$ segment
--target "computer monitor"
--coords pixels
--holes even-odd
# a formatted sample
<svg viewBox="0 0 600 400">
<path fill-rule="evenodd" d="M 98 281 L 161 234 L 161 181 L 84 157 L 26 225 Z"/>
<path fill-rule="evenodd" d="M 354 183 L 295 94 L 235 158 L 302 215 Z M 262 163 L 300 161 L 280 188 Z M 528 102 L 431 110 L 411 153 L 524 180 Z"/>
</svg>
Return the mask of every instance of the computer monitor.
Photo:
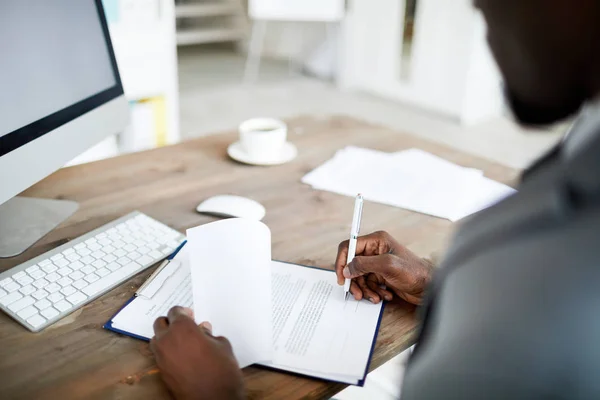
<svg viewBox="0 0 600 400">
<path fill-rule="evenodd" d="M 0 258 L 20 254 L 77 209 L 76 203 L 54 200 L 30 199 L 14 196 L 63 166 L 69 161 L 106 137 L 123 131 L 128 122 L 129 110 L 119 75 L 101 0 L 1 0 L 0 5 L 0 119 Z"/>
</svg>

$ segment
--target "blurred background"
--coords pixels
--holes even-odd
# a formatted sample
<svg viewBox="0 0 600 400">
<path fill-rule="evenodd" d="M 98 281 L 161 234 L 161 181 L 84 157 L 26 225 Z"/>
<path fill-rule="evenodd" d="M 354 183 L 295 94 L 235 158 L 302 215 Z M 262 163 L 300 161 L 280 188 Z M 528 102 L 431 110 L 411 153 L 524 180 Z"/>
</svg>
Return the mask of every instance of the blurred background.
<svg viewBox="0 0 600 400">
<path fill-rule="evenodd" d="M 175 143 L 192 137 L 234 130 L 243 120 L 253 117 L 287 118 L 305 114 L 325 118 L 335 114 L 343 114 L 439 142 L 517 168 L 522 168 L 557 141 L 568 125 L 537 129 L 523 129 L 512 121 L 502 97 L 502 80 L 486 45 L 484 21 L 468 0 L 103 0 L 119 67 L 131 111 L 131 124 L 125 132 L 102 142 L 72 162 L 79 163 Z M 406 355 L 401 355 L 370 375 L 365 389 L 351 388 L 336 397 L 342 399 L 367 398 L 398 398 L 399 383 Z"/>
</svg>

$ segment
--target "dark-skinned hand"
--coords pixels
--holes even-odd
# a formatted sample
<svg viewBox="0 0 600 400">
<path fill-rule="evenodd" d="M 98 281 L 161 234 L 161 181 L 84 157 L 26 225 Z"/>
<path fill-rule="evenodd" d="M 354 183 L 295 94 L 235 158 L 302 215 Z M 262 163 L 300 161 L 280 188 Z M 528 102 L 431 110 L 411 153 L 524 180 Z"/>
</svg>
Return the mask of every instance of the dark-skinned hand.
<svg viewBox="0 0 600 400">
<path fill-rule="evenodd" d="M 214 399 L 245 399 L 243 379 L 241 371 L 233 354 L 230 343 L 224 337 L 213 337 L 211 324 L 204 322 L 199 326 L 194 322 L 192 310 L 186 308 L 178 307 L 173 307 L 168 313 L 167 317 L 159 317 L 154 324 L 154 331 L 155 335 L 150 342 L 150 348 L 154 354 L 164 382 L 175 398 L 179 400 Z"/>
<path fill-rule="evenodd" d="M 394 294 L 411 303 L 418 305 L 422 303 L 425 289 L 431 279 L 434 267 L 432 263 L 417 256 L 405 247 L 396 242 L 387 232 L 380 231 L 357 238 L 356 255 L 351 263 L 346 265 L 349 241 L 342 242 L 339 246 L 335 265 L 335 269 L 339 285 L 343 285 L 346 278 L 352 278 L 350 291 L 356 300 L 367 299 L 376 304 L 383 300 L 392 300 Z"/>
</svg>

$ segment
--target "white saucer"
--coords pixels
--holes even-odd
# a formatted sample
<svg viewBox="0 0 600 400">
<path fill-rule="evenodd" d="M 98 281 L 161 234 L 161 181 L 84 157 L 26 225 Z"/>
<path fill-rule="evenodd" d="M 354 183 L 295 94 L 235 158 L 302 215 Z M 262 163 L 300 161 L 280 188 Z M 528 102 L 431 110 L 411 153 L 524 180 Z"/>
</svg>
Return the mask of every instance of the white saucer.
<svg viewBox="0 0 600 400">
<path fill-rule="evenodd" d="M 227 152 L 231 158 L 239 162 L 252 165 L 265 166 L 270 166 L 284 164 L 296 158 L 297 154 L 297 149 L 293 143 L 287 142 L 285 143 L 279 156 L 273 159 L 267 160 L 254 159 L 247 154 L 239 141 L 229 145 Z"/>
</svg>

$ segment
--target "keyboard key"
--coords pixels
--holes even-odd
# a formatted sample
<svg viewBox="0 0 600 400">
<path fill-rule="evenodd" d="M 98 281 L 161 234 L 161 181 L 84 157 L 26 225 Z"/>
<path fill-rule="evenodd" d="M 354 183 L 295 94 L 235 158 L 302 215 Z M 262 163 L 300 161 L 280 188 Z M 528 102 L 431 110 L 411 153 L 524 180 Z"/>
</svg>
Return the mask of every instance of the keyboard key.
<svg viewBox="0 0 600 400">
<path fill-rule="evenodd" d="M 118 234 L 116 233 L 118 232 L 116 228 L 111 228 L 107 230 L 106 233 L 112 237 L 113 237 L 114 234 Z"/>
<path fill-rule="evenodd" d="M 60 312 L 64 312 L 72 308 L 72 304 L 66 301 L 66 300 L 62 300 L 54 304 L 54 307 L 60 311 Z"/>
<path fill-rule="evenodd" d="M 56 271 L 58 268 L 58 267 L 51 263 L 48 264 L 40 268 L 44 271 L 44 272 L 49 273 Z"/>
<path fill-rule="evenodd" d="M 102 248 L 102 246 L 100 244 L 96 243 L 91 243 L 93 244 L 88 244 L 88 249 L 90 249 L 92 251 L 96 251 Z"/>
<path fill-rule="evenodd" d="M 93 273 L 95 271 L 95 267 L 91 266 L 92 265 L 88 265 L 84 267 L 80 269 L 80 271 L 87 275 Z"/>
<path fill-rule="evenodd" d="M 59 283 L 52 283 L 50 284 L 43 289 L 47 291 L 50 293 L 54 293 L 58 291 L 63 287 L 58 284 Z"/>
<path fill-rule="evenodd" d="M 33 284 L 36 288 L 40 289 L 48 285 L 50 283 L 45 279 L 37 279 Z"/>
<path fill-rule="evenodd" d="M 117 262 L 122 265 L 126 265 L 130 263 L 132 260 L 125 256 L 118 259 Z"/>
<path fill-rule="evenodd" d="M 72 262 L 79 260 L 82 256 L 77 253 L 73 253 L 68 255 L 67 254 L 66 259 Z"/>
<path fill-rule="evenodd" d="M 70 268 L 74 270 L 78 270 L 84 266 L 84 265 L 86 265 L 79 261 L 75 261 L 69 265 Z"/>
<path fill-rule="evenodd" d="M 1 281 L 0 282 L 0 287 L 4 287 L 5 286 L 11 282 L 13 282 L 12 278 L 8 277 L 10 278 L 6 278 Z"/>
<path fill-rule="evenodd" d="M 108 263 L 110 263 L 116 260 L 117 260 L 117 258 L 116 256 L 112 254 L 108 254 L 108 255 L 102 258 L 102 260 Z"/>
<path fill-rule="evenodd" d="M 23 277 L 26 276 L 26 272 L 25 271 L 21 271 L 17 273 L 12 276 L 13 279 L 19 281 L 17 280 Z"/>
<path fill-rule="evenodd" d="M 111 244 L 112 242 L 111 240 L 107 238 L 103 238 L 103 239 L 98 240 L 98 244 L 99 244 L 104 247 Z"/>
<path fill-rule="evenodd" d="M 27 296 L 13 302 L 7 306 L 9 310 L 16 313 L 17 312 L 35 303 L 35 299 L 33 297 Z"/>
<path fill-rule="evenodd" d="M 65 250 L 61 253 L 66 257 L 68 255 L 72 254 L 76 251 L 72 248 L 69 248 Z"/>
<path fill-rule="evenodd" d="M 107 237 L 107 233 L 103 232 L 102 232 L 97 235 L 96 236 L 96 240 L 97 238 L 99 242 L 101 238 L 102 239 L 103 239 Z"/>
<path fill-rule="evenodd" d="M 11 282 L 5 286 L 4 285 L 4 290 L 5 290 L 9 293 L 13 292 L 21 288 L 21 287 L 18 283 L 13 281 L 14 282 Z"/>
<path fill-rule="evenodd" d="M 128 245 L 130 245 L 137 239 L 132 236 L 124 236 L 122 240 L 126 243 L 126 247 Z"/>
<path fill-rule="evenodd" d="M 17 281 L 20 285 L 25 286 L 30 284 L 35 280 L 27 275 L 26 275 L 17 279 Z"/>
<path fill-rule="evenodd" d="M 103 277 L 109 274 L 110 272 L 111 271 L 104 267 L 99 269 L 95 272 L 98 276 Z"/>
<path fill-rule="evenodd" d="M 36 264 L 27 268 L 26 269 L 25 271 L 30 274 L 30 273 L 34 271 L 39 270 L 40 267 Z"/>
<path fill-rule="evenodd" d="M 116 248 L 110 245 L 108 245 L 104 247 L 103 248 L 102 250 L 106 253 L 109 254 L 115 251 L 116 249 Z"/>
<path fill-rule="evenodd" d="M 107 268 L 111 271 L 114 271 L 122 267 L 121 265 L 115 262 L 111 262 L 113 263 L 109 263 L 106 268 Z"/>
<path fill-rule="evenodd" d="M 64 277 L 60 279 L 56 282 L 63 288 L 73 283 L 73 280 L 67 277 Z"/>
<path fill-rule="evenodd" d="M 50 282 L 54 282 L 61 278 L 61 277 L 58 273 L 54 272 L 48 275 L 44 278 Z"/>
<path fill-rule="evenodd" d="M 136 261 L 137 259 L 141 257 L 141 254 L 135 251 L 128 253 L 127 256 L 128 257 L 132 260 Z"/>
<path fill-rule="evenodd" d="M 156 242 L 151 242 L 147 244 L 147 245 L 150 249 L 155 250 L 159 248 L 160 246 L 161 248 L 161 244 L 160 244 Z"/>
<path fill-rule="evenodd" d="M 71 268 L 67 267 L 63 267 L 57 271 L 57 273 L 64 277 L 72 273 L 74 271 Z"/>
<path fill-rule="evenodd" d="M 0 304 L 6 306 L 24 297 L 23 296 L 20 292 L 13 292 L 1 298 L 0 299 Z"/>
<path fill-rule="evenodd" d="M 176 248 L 174 248 L 167 247 L 162 250 L 163 255 L 168 255 L 172 254 L 175 249 Z"/>
<path fill-rule="evenodd" d="M 163 258 L 163 254 L 160 252 L 156 250 L 152 250 L 148 255 L 154 259 L 158 259 Z"/>
<path fill-rule="evenodd" d="M 27 323 L 29 323 L 32 327 L 36 328 L 46 323 L 46 319 L 41 316 L 38 314 L 35 315 L 31 317 L 32 318 L 27 319 Z"/>
<path fill-rule="evenodd" d="M 31 294 L 36 291 L 36 288 L 32 285 L 28 285 L 26 286 L 25 286 L 19 290 L 22 294 L 27 295 Z"/>
<path fill-rule="evenodd" d="M 80 261 L 84 264 L 90 264 L 94 262 L 95 260 L 94 258 L 88 255 L 80 259 Z"/>
<path fill-rule="evenodd" d="M 133 243 L 137 248 L 138 246 L 138 248 L 146 245 L 146 242 L 143 240 L 137 239 L 139 240 L 134 241 Z"/>
<path fill-rule="evenodd" d="M 83 302 L 87 299 L 87 296 L 82 293 L 78 292 L 77 292 L 69 296 L 65 299 L 67 300 L 74 305 L 76 305 Z"/>
<path fill-rule="evenodd" d="M 0 289 L 0 298 L 1 298 L 7 295 L 9 293 L 7 292 L 2 289 Z"/>
<path fill-rule="evenodd" d="M 42 299 L 33 304 L 35 305 L 34 306 L 40 310 L 43 310 L 51 306 L 51 302 L 46 299 Z"/>
<path fill-rule="evenodd" d="M 90 255 L 92 252 L 91 250 L 87 248 L 82 248 L 84 249 L 77 250 L 77 254 L 78 254 L 83 257 Z"/>
<path fill-rule="evenodd" d="M 122 249 L 118 249 L 112 253 L 114 256 L 118 257 L 122 257 L 126 255 L 128 253 Z"/>
<path fill-rule="evenodd" d="M 107 255 L 106 253 L 100 250 L 94 252 L 90 255 L 97 259 L 100 259 Z"/>
<path fill-rule="evenodd" d="M 63 299 L 64 297 L 63 295 L 58 292 L 57 292 L 49 295 L 46 299 L 52 302 L 53 303 L 55 303 Z"/>
<path fill-rule="evenodd" d="M 139 257 L 136 261 L 142 265 L 147 265 L 155 261 L 152 257 L 146 255 L 142 255 L 144 256 Z"/>
<path fill-rule="evenodd" d="M 84 278 L 86 282 L 92 283 L 98 281 L 100 278 L 95 274 L 93 273 L 88 275 Z"/>
<path fill-rule="evenodd" d="M 118 249 L 121 248 L 127 244 L 123 241 L 121 240 L 117 240 L 112 243 L 112 246 Z"/>
<path fill-rule="evenodd" d="M 69 286 L 64 287 L 61 291 L 62 294 L 66 296 L 69 296 L 77 292 L 77 291 L 74 287 L 69 285 Z"/>
<path fill-rule="evenodd" d="M 52 262 L 58 267 L 63 267 L 69 264 L 71 262 L 65 258 L 60 259 Z"/>
<path fill-rule="evenodd" d="M 145 246 L 143 246 L 139 248 L 138 247 L 137 252 L 139 252 L 141 254 L 146 254 L 150 252 L 151 250 L 151 249 Z"/>
<path fill-rule="evenodd" d="M 77 280 L 82 278 L 86 275 L 83 272 L 78 270 L 79 271 L 75 271 L 69 275 L 70 278 L 74 280 Z"/>
<path fill-rule="evenodd" d="M 41 267 L 43 267 L 51 263 L 52 262 L 48 259 L 41 261 L 37 264 Z"/>
<path fill-rule="evenodd" d="M 73 285 L 74 287 L 80 290 L 84 287 L 88 285 L 88 284 L 85 280 L 81 279 L 78 280 L 73 283 Z"/>
<path fill-rule="evenodd" d="M 42 289 L 38 289 L 40 290 L 35 291 L 32 295 L 35 299 L 40 300 L 48 296 L 49 294 L 46 290 Z"/>
<path fill-rule="evenodd" d="M 97 242 L 97 239 L 95 237 L 91 237 L 93 238 L 88 239 L 83 243 L 87 244 L 85 245 L 89 247 L 89 245 Z"/>
<path fill-rule="evenodd" d="M 134 262 L 126 265 L 109 275 L 86 287 L 82 290 L 86 295 L 91 296 L 103 291 L 108 287 L 112 286 L 115 284 L 123 281 L 123 279 L 141 270 L 142 266 Z"/>
<path fill-rule="evenodd" d="M 49 307 L 40 312 L 43 316 L 50 320 L 59 315 L 59 312 L 55 309 L 53 307 Z"/>
<path fill-rule="evenodd" d="M 29 274 L 32 278 L 36 280 L 41 278 L 45 276 L 46 274 L 46 273 L 39 269 L 31 272 Z"/>
<path fill-rule="evenodd" d="M 137 247 L 134 245 L 130 243 L 126 245 L 122 248 L 127 252 L 133 252 Z"/>
<path fill-rule="evenodd" d="M 59 253 L 55 255 L 51 257 L 50 256 L 50 260 L 54 262 L 54 261 L 64 258 L 64 255 L 60 253 Z"/>
<path fill-rule="evenodd" d="M 23 309 L 17 313 L 18 316 L 25 320 L 29 318 L 38 313 L 38 310 L 32 305 Z"/>
<path fill-rule="evenodd" d="M 86 248 L 86 244 L 84 243 L 79 243 L 73 247 L 76 251 L 79 250 Z"/>
<path fill-rule="evenodd" d="M 92 263 L 93 266 L 97 268 L 101 268 L 107 265 L 108 264 L 104 261 L 100 259 Z"/>
</svg>

